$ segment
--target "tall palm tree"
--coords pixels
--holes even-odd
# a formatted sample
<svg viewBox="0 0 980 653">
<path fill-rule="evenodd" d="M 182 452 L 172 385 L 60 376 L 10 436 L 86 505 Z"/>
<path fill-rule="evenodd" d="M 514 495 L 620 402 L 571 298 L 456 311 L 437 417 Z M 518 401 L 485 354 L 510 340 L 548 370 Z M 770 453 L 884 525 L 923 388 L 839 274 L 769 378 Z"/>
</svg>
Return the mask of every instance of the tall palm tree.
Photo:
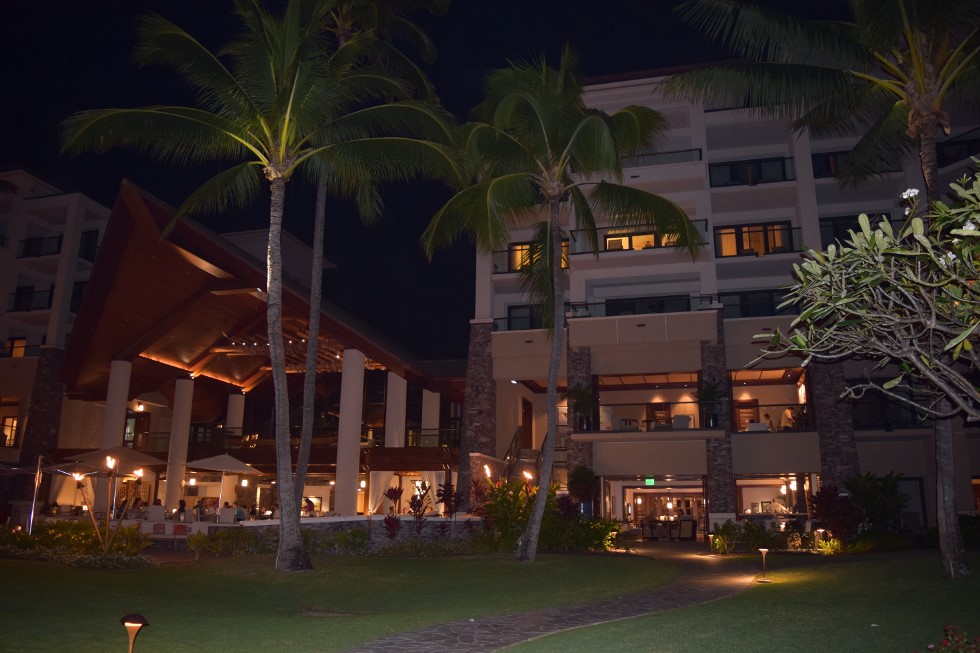
<svg viewBox="0 0 980 653">
<path fill-rule="evenodd" d="M 325 30 L 335 41 L 338 57 L 343 56 L 350 64 L 352 77 L 370 79 L 376 74 L 393 74 L 400 84 L 399 93 L 404 96 L 421 95 L 434 100 L 434 90 L 427 76 L 412 60 L 397 47 L 396 42 L 405 42 L 415 45 L 427 62 L 435 58 L 435 46 L 421 29 L 407 17 L 408 12 L 414 10 L 440 13 L 448 7 L 448 0 L 412 0 L 395 4 L 381 0 L 337 0 L 332 4 Z M 312 445 L 320 314 L 322 294 L 322 271 L 327 202 L 330 191 L 326 179 L 321 177 L 317 184 L 311 266 L 310 307 L 303 393 L 303 405 L 299 447 L 297 452 L 295 482 L 299 492 L 303 491 Z M 430 109 L 428 113 L 420 112 L 419 116 L 428 118 L 428 135 L 436 140 L 449 141 L 449 135 L 446 129 L 450 122 L 448 115 Z M 361 202 L 361 220 L 366 224 L 374 223 L 380 209 L 380 201 Z M 362 192 L 376 181 L 368 170 L 364 170 L 358 185 Z M 392 110 L 382 107 L 380 112 L 390 114 Z"/>
<path fill-rule="evenodd" d="M 235 163 L 199 187 L 178 209 L 177 215 L 220 210 L 249 202 L 266 182 L 270 190 L 270 221 L 267 257 L 267 322 L 276 411 L 275 426 L 278 489 L 282 512 L 276 570 L 292 571 L 312 568 L 302 541 L 290 453 L 289 414 L 282 323 L 282 255 L 280 246 L 286 183 L 300 170 L 313 177 L 330 174 L 333 185 L 349 189 L 364 168 L 400 176 L 423 165 L 434 175 L 442 173 L 449 159 L 439 148 L 407 139 L 363 138 L 385 128 L 377 113 L 368 111 L 339 121 L 337 107 L 359 102 L 363 86 L 349 84 L 348 69 L 341 60 L 324 56 L 323 28 L 332 3 L 291 0 L 280 18 L 267 13 L 256 0 L 236 0 L 236 14 L 244 25 L 241 35 L 222 51 L 214 54 L 191 36 L 159 15 L 149 14 L 141 21 L 136 59 L 143 63 L 163 63 L 173 66 L 195 91 L 197 107 L 155 106 L 133 109 L 108 109 L 79 112 L 63 123 L 63 150 L 72 153 L 130 147 L 178 164 L 219 159 Z M 326 124 L 348 137 L 319 140 Z M 409 117 L 396 121 L 396 125 L 411 124 L 416 107 L 408 107 Z M 389 87 L 391 83 L 379 78 L 377 87 Z"/>
<path fill-rule="evenodd" d="M 662 197 L 600 178 L 621 179 L 621 156 L 656 143 L 666 128 L 664 116 L 647 107 L 629 106 L 611 115 L 585 107 L 572 53 L 567 47 L 556 70 L 544 61 L 516 64 L 490 73 L 484 101 L 476 108 L 476 116 L 483 121 L 465 126 L 465 141 L 475 183 L 450 198 L 434 217 L 423 236 L 423 245 L 430 258 L 436 247 L 447 244 L 466 232 L 488 253 L 507 245 L 510 228 L 538 222 L 537 235 L 522 281 L 525 292 L 538 305 L 552 337 L 547 389 L 547 432 L 543 443 L 539 488 L 517 559 L 531 561 L 535 558 L 545 504 L 552 476 L 556 432 L 557 386 L 565 333 L 564 303 L 566 282 L 563 261 L 563 215 L 573 206 L 576 227 L 583 230 L 594 252 L 598 250 L 597 216 L 613 224 L 678 235 L 678 241 L 696 254 L 702 240 L 680 207 Z"/>
<path fill-rule="evenodd" d="M 679 6 L 680 15 L 713 39 L 721 41 L 746 61 L 709 67 L 677 75 L 664 84 L 666 94 L 727 106 L 754 107 L 772 115 L 790 118 L 797 130 L 809 129 L 817 135 L 862 133 L 837 178 L 844 182 L 857 182 L 885 169 L 915 152 L 918 156 L 929 204 L 939 199 L 936 141 L 940 130 L 949 135 L 953 107 L 980 110 L 980 0 L 849 0 L 852 22 L 815 22 L 795 18 L 735 0 L 691 0 Z M 970 573 L 956 514 L 953 470 L 952 425 L 949 419 L 935 419 L 938 519 L 944 575 L 962 578 Z M 946 412 L 952 410 L 947 400 L 942 400 Z"/>
<path fill-rule="evenodd" d="M 722 42 L 744 61 L 706 67 L 675 75 L 663 84 L 667 95 L 728 106 L 751 107 L 792 120 L 796 130 L 809 129 L 817 135 L 862 133 L 838 179 L 853 183 L 891 167 L 914 151 L 918 153 L 929 202 L 938 200 L 936 142 L 940 129 L 948 134 L 951 128 L 950 108 L 980 109 L 980 0 L 848 0 L 853 21 L 807 21 L 737 0 L 689 0 L 678 7 L 680 16 L 711 38 Z"/>
</svg>

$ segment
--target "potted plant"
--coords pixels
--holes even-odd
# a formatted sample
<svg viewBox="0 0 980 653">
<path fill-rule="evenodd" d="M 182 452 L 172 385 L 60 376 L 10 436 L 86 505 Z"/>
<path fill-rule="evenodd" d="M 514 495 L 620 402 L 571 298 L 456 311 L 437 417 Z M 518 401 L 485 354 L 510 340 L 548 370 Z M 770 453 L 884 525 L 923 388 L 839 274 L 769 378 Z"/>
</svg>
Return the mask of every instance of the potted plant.
<svg viewBox="0 0 980 653">
<path fill-rule="evenodd" d="M 568 413 L 574 419 L 573 423 L 578 431 L 591 431 L 594 405 L 594 396 L 590 389 L 582 386 L 575 386 L 567 389 L 565 394 L 568 404 Z"/>
<path fill-rule="evenodd" d="M 719 423 L 718 411 L 720 406 L 718 404 L 721 399 L 721 392 L 719 387 L 715 382 L 707 381 L 702 378 L 699 390 L 694 393 L 699 405 L 702 423 L 702 428 L 717 428 Z"/>
</svg>

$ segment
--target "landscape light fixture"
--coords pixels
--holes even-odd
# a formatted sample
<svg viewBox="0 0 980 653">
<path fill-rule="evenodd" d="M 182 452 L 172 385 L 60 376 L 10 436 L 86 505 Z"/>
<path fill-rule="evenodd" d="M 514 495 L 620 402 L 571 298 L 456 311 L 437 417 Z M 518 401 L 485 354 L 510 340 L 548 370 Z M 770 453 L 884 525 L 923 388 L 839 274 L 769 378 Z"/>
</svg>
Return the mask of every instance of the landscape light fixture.
<svg viewBox="0 0 980 653">
<path fill-rule="evenodd" d="M 128 652 L 133 653 L 135 640 L 138 634 L 143 627 L 150 625 L 147 619 L 142 615 L 136 613 L 132 613 L 121 617 L 120 622 L 126 629 L 129 637 L 129 645 Z"/>
<path fill-rule="evenodd" d="M 771 583 L 772 581 L 766 577 L 766 555 L 770 549 L 764 548 L 759 548 L 762 558 L 762 578 L 758 579 L 757 582 L 762 583 Z"/>
<path fill-rule="evenodd" d="M 713 554 L 714 552 L 713 544 L 714 534 L 710 532 L 707 536 L 709 544 L 709 553 Z"/>
</svg>

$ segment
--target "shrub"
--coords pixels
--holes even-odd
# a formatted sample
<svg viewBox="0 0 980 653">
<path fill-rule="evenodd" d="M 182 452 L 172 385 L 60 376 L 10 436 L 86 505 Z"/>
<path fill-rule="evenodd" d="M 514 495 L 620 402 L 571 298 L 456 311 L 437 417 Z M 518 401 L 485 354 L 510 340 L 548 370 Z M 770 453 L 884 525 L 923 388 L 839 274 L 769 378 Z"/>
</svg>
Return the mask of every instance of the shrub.
<svg viewBox="0 0 980 653">
<path fill-rule="evenodd" d="M 386 537 L 391 540 L 397 539 L 398 535 L 401 530 L 403 525 L 401 519 L 396 515 L 387 515 L 383 521 L 386 532 Z"/>
<path fill-rule="evenodd" d="M 954 625 L 949 625 L 944 628 L 943 638 L 938 644 L 931 644 L 927 646 L 927 650 L 943 650 L 952 653 L 980 653 L 980 636 L 970 640 L 966 634 L 962 632 Z"/>
<path fill-rule="evenodd" d="M 864 517 L 862 509 L 845 493 L 841 493 L 836 486 L 829 485 L 822 488 L 813 498 L 814 516 L 824 522 L 831 533 L 845 543 L 851 542 L 858 532 L 858 528 Z"/>
<path fill-rule="evenodd" d="M 723 524 L 715 523 L 714 527 L 713 548 L 715 552 L 731 555 L 739 544 L 744 543 L 744 531 L 742 526 L 738 523 L 728 518 Z"/>
</svg>

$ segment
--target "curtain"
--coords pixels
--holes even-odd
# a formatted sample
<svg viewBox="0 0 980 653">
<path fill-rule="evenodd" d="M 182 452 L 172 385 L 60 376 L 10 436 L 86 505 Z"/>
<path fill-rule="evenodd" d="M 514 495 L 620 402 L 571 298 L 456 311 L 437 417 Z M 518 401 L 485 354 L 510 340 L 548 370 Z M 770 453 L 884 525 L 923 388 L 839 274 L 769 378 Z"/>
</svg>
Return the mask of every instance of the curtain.
<svg viewBox="0 0 980 653">
<path fill-rule="evenodd" d="M 431 510 L 441 514 L 443 510 L 442 504 L 437 504 L 437 494 L 440 484 L 444 483 L 444 473 L 440 471 L 422 471 L 420 474 L 422 479 L 430 489 L 427 495 L 427 501 L 431 502 Z"/>
<path fill-rule="evenodd" d="M 370 484 L 368 502 L 368 514 L 375 514 L 382 503 L 384 498 L 384 494 L 387 490 L 394 475 L 394 471 L 382 471 L 376 472 L 372 471 L 370 474 Z"/>
</svg>

